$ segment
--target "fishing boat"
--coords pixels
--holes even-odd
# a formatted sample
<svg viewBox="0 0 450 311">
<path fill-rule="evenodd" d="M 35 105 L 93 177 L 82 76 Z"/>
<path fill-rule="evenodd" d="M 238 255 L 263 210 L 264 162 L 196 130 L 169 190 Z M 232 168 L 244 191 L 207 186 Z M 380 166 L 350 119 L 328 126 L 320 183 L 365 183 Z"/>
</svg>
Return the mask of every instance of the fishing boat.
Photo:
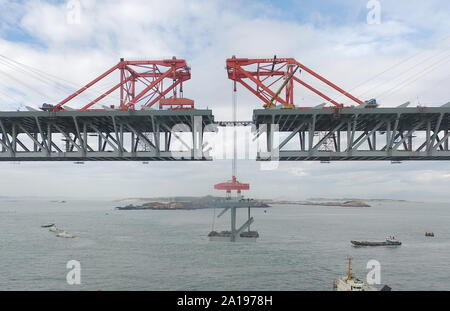
<svg viewBox="0 0 450 311">
<path fill-rule="evenodd" d="M 425 232 L 425 236 L 428 237 L 434 237 L 434 233 L 432 232 Z"/>
<path fill-rule="evenodd" d="M 400 246 L 402 243 L 393 236 L 389 236 L 385 241 L 378 242 L 362 241 L 356 241 L 352 240 L 351 243 L 352 244 L 355 246 Z"/>
<path fill-rule="evenodd" d="M 50 224 L 46 225 L 41 225 L 41 228 L 49 228 L 54 226 L 56 224 Z"/>
</svg>

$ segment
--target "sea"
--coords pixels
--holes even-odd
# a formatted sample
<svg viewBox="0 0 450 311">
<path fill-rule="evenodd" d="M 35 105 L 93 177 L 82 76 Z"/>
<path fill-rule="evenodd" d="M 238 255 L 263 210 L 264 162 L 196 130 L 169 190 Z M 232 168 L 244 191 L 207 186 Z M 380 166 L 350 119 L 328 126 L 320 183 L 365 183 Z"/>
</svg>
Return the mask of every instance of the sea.
<svg viewBox="0 0 450 311">
<path fill-rule="evenodd" d="M 364 281 L 376 265 L 377 278 L 370 280 L 379 282 L 378 289 L 386 284 L 395 291 L 416 290 L 450 290 L 450 204 L 389 201 L 369 201 L 370 207 L 350 207 L 275 205 L 269 208 L 256 208 L 251 211 L 255 221 L 251 229 L 259 231 L 260 237 L 257 242 L 209 242 L 207 235 L 211 230 L 225 230 L 229 228 L 230 216 L 229 212 L 218 218 L 219 211 L 214 209 L 161 211 L 151 210 L 114 210 L 120 203 L 112 201 L 90 200 L 68 200 L 64 203 L 45 199 L 0 199 L 0 290 L 52 291 L 57 290 L 93 291 L 102 290 L 182 290 L 257 290 L 330 291 L 334 280 L 347 274 L 347 257 L 353 257 L 353 274 Z M 350 240 L 381 241 L 392 234 L 404 243 L 398 247 L 353 247 Z M 72 239 L 60 238 L 42 226 L 53 223 L 77 237 Z M 78 282 L 68 281 L 74 272 L 73 260 L 79 263 Z M 246 221 L 247 209 L 239 209 L 238 224 Z M 424 237 L 425 231 L 433 231 L 436 237 Z"/>
</svg>

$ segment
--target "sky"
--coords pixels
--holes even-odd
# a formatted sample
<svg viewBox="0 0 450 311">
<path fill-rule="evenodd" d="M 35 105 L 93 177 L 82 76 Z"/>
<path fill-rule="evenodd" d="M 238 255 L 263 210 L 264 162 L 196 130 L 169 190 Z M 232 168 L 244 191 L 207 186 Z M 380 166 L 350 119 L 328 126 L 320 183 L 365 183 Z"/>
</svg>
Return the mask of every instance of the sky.
<svg viewBox="0 0 450 311">
<path fill-rule="evenodd" d="M 222 1 L 191 0 L 151 1 L 126 0 L 38 1 L 0 1 L 0 110 L 24 110 L 24 106 L 39 107 L 43 102 L 56 103 L 74 91 L 63 82 L 38 80 L 4 63 L 4 56 L 81 86 L 118 62 L 121 57 L 128 59 L 160 59 L 174 56 L 186 59 L 191 68 L 192 78 L 184 84 L 184 95 L 195 100 L 196 107 L 212 109 L 216 120 L 229 120 L 231 116 L 231 81 L 226 77 L 225 59 L 234 55 L 238 57 L 293 57 L 362 99 L 376 98 L 381 106 L 392 107 L 409 101 L 414 105 L 439 106 L 450 101 L 449 83 L 450 3 L 445 0 L 413 1 L 388 0 L 246 1 L 242 0 Z M 145 165 L 140 162 L 86 162 L 84 166 L 67 163 L 0 163 L 4 178 L 0 179 L 0 196 L 60 196 L 70 198 L 110 198 L 221 194 L 213 190 L 213 184 L 229 179 L 231 171 L 229 159 L 210 162 L 151 162 Z M 282 162 L 276 170 L 262 170 L 259 163 L 253 160 L 243 160 L 238 163 L 240 181 L 252 184 L 247 196 L 259 198 L 303 199 L 313 197 L 351 197 L 449 201 L 450 167 L 449 162 L 404 162 L 398 166 L 387 162 L 348 162 L 344 163 Z M 251 120 L 253 109 L 261 108 L 262 102 L 241 87 L 237 94 L 239 120 Z M 320 99 L 304 91 L 296 93 L 296 104 L 310 106 L 321 103 Z M 368 23 L 368 14 L 372 13 L 374 1 L 379 3 L 379 23 Z M 73 20 L 73 3 L 80 5 L 79 19 Z M 345 104 L 346 99 L 332 94 Z"/>
</svg>

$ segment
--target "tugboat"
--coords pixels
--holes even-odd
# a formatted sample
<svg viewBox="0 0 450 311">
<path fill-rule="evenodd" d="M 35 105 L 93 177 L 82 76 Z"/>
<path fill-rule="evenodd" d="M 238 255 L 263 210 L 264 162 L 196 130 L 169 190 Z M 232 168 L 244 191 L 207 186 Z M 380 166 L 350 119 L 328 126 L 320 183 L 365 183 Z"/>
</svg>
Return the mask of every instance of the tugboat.
<svg viewBox="0 0 450 311">
<path fill-rule="evenodd" d="M 386 238 L 386 240 L 382 242 L 378 242 L 360 241 L 353 241 L 352 239 L 351 243 L 355 246 L 400 246 L 402 243 L 393 236 L 389 236 L 391 237 Z"/>
<path fill-rule="evenodd" d="M 333 286 L 336 291 L 377 291 L 377 288 L 370 286 L 366 284 L 362 281 L 354 277 L 352 271 L 352 259 L 350 256 L 348 259 L 348 268 L 347 275 L 333 282 Z"/>
</svg>

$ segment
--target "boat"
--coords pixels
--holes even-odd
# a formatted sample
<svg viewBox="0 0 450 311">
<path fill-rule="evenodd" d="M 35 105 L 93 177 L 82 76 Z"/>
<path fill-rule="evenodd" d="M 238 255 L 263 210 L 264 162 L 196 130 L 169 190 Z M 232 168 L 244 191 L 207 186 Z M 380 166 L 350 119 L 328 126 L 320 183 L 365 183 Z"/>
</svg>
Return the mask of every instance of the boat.
<svg viewBox="0 0 450 311">
<path fill-rule="evenodd" d="M 63 232 L 63 230 L 56 227 L 57 226 L 51 226 L 49 230 L 50 232 L 59 233 Z"/>
<path fill-rule="evenodd" d="M 41 225 L 41 228 L 49 228 L 54 226 L 56 224 L 50 224 L 46 225 Z"/>
<path fill-rule="evenodd" d="M 432 232 L 425 232 L 425 236 L 428 237 L 434 237 L 434 233 Z"/>
<path fill-rule="evenodd" d="M 354 277 L 352 271 L 352 259 L 350 256 L 348 259 L 348 269 L 347 274 L 343 277 L 333 282 L 333 288 L 337 291 L 378 291 L 378 289 L 369 285 L 365 283 L 359 279 Z"/>
<path fill-rule="evenodd" d="M 63 231 L 61 232 L 56 235 L 57 237 L 68 238 L 75 238 L 75 236 L 65 231 Z"/>
<path fill-rule="evenodd" d="M 352 240 L 351 243 L 352 244 L 355 246 L 400 246 L 402 243 L 393 236 L 389 236 L 391 237 L 386 238 L 386 240 L 381 242 L 360 241 L 356 241 Z"/>
</svg>

